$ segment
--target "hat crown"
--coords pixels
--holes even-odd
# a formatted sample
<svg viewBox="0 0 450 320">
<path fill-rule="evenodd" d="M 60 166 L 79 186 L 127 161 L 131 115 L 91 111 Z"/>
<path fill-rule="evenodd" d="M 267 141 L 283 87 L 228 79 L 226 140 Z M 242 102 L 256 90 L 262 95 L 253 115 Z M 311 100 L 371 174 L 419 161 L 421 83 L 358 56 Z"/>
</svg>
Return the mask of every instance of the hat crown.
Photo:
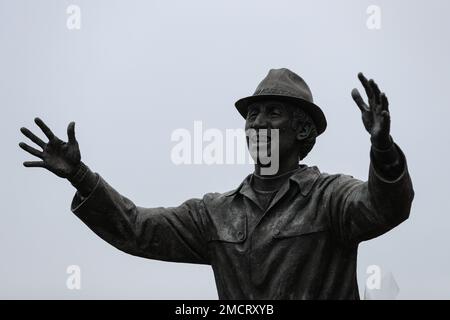
<svg viewBox="0 0 450 320">
<path fill-rule="evenodd" d="M 245 119 L 248 113 L 248 108 L 251 103 L 261 101 L 265 99 L 279 99 L 301 108 L 311 116 L 316 126 L 319 135 L 325 131 L 327 124 L 325 116 L 320 107 L 314 104 L 312 94 L 310 89 L 304 80 L 300 76 L 286 68 L 279 69 L 271 69 L 265 78 L 260 82 L 253 95 L 242 98 L 236 101 L 235 105 L 241 116 Z"/>
<path fill-rule="evenodd" d="M 303 79 L 298 75 L 285 67 L 280 69 L 271 69 L 267 75 L 260 83 L 256 89 L 253 95 L 255 96 L 262 95 L 278 95 L 289 96 L 299 98 L 307 101 L 313 103 L 313 97 L 311 91 L 309 87 Z"/>
</svg>

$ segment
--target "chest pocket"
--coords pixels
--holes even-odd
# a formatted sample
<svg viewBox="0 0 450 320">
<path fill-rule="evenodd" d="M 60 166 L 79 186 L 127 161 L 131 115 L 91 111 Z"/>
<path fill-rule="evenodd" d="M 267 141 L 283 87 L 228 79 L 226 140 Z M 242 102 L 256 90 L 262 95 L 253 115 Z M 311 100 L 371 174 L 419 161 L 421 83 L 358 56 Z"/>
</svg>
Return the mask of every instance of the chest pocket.
<svg viewBox="0 0 450 320">
<path fill-rule="evenodd" d="M 281 223 L 276 226 L 273 231 L 273 238 L 277 239 L 295 237 L 303 236 L 324 235 L 329 229 L 327 225 L 324 221 L 312 221 L 300 219 L 293 219 L 295 220 L 285 223 Z"/>
<path fill-rule="evenodd" d="M 247 221 L 245 213 L 232 208 L 222 208 L 222 210 L 217 210 L 214 215 L 211 216 L 214 228 L 211 229 L 211 232 L 209 242 L 242 243 L 247 239 Z"/>
</svg>

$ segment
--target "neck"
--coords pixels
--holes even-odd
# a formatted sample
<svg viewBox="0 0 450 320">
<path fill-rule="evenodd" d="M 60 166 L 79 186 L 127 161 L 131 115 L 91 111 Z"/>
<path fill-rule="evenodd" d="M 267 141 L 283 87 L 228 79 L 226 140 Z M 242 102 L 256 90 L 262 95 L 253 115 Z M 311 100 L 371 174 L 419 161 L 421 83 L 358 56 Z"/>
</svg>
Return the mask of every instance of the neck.
<svg viewBox="0 0 450 320">
<path fill-rule="evenodd" d="M 279 165 L 277 173 L 273 175 L 265 175 L 261 174 L 261 170 L 264 166 L 263 167 L 260 163 L 256 163 L 255 166 L 254 174 L 265 177 L 276 177 L 282 175 L 287 172 L 290 171 L 297 169 L 299 166 L 299 160 L 298 155 L 297 155 L 293 153 L 286 156 L 281 156 L 280 154 L 279 161 Z"/>
<path fill-rule="evenodd" d="M 278 172 L 274 175 L 261 175 L 261 166 L 258 164 L 255 165 L 254 177 L 253 181 L 253 185 L 255 189 L 263 191 L 267 191 L 276 190 L 280 188 L 282 184 L 286 181 L 295 170 L 299 168 L 298 158 L 296 158 L 295 161 L 281 163 Z"/>
</svg>

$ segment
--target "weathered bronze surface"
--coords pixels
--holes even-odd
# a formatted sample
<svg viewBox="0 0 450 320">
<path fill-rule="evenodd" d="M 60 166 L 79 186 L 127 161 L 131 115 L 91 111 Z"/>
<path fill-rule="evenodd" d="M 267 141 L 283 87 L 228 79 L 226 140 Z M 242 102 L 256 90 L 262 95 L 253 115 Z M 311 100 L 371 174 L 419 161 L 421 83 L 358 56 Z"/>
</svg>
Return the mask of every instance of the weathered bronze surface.
<svg viewBox="0 0 450 320">
<path fill-rule="evenodd" d="M 358 75 L 368 97 L 367 105 L 355 88 L 351 94 L 361 112 L 363 123 L 371 139 L 369 179 L 364 182 L 347 175 L 321 173 L 317 167 L 310 167 L 299 163 L 313 147 L 317 136 L 325 131 L 326 121 L 322 111 L 313 103 L 310 91 L 303 79 L 287 69 L 271 70 L 258 87 L 254 95 L 237 101 L 236 106 L 246 120 L 245 129 L 279 129 L 279 149 L 280 161 L 278 173 L 269 177 L 261 174 L 262 165 L 257 161 L 254 173 L 249 175 L 236 189 L 226 193 L 208 193 L 201 199 L 189 199 L 178 207 L 164 208 L 140 208 L 117 192 L 98 174 L 94 173 L 82 162 L 73 122 L 68 125 L 68 141 L 64 142 L 55 136 L 42 120 L 36 117 L 35 122 L 47 136 L 48 142 L 43 141 L 26 128 L 21 128 L 22 133 L 43 150 L 38 150 L 22 142 L 19 147 L 42 160 L 23 163 L 27 167 L 42 167 L 71 182 L 77 189 L 71 209 L 81 220 L 99 236 L 117 248 L 133 255 L 160 260 L 212 265 L 220 299 L 359 299 L 356 272 L 357 249 L 360 242 L 383 234 L 408 218 L 414 193 L 404 154 L 390 136 L 390 117 L 387 98 L 374 81 Z"/>
</svg>

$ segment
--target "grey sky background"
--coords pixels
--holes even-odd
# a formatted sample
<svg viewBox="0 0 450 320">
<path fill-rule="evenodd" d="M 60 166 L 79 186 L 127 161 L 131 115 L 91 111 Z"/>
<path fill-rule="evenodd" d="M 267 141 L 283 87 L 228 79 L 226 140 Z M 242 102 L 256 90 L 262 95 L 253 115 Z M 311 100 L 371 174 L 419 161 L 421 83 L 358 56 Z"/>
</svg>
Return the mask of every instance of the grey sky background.
<svg viewBox="0 0 450 320">
<path fill-rule="evenodd" d="M 218 299 L 211 267 L 148 260 L 124 254 L 100 239 L 69 211 L 74 189 L 69 183 L 44 170 L 23 168 L 22 161 L 32 159 L 17 146 L 23 139 L 18 128 L 25 126 L 40 134 L 32 119 L 38 115 L 62 138 L 66 139 L 66 125 L 74 119 L 84 162 L 100 174 L 119 191 L 142 207 L 173 206 L 211 191 L 224 192 L 236 187 L 252 169 L 251 165 L 175 165 L 170 161 L 171 133 L 178 128 L 193 129 L 194 120 L 202 120 L 205 128 L 243 128 L 244 122 L 232 105 L 238 98 L 251 94 L 270 68 L 287 67 L 301 75 L 311 87 L 316 102 L 325 112 L 330 125 L 304 163 L 317 166 L 324 172 L 350 174 L 361 179 L 367 179 L 370 142 L 350 93 L 353 87 L 361 88 L 356 77 L 359 70 L 376 80 L 389 97 L 392 120 L 392 135 L 406 155 L 416 194 L 410 219 L 389 233 L 359 246 L 358 277 L 361 293 L 364 288 L 367 266 L 375 264 L 392 273 L 400 288 L 399 299 L 450 299 L 450 258 L 449 149 L 450 19 L 450 2 L 445 0 L 419 1 L 323 1 L 238 1 L 174 0 L 142 1 L 82 0 L 62 1 L 0 0 L 0 91 L 2 152 L 0 193 L 2 200 L 0 230 L 0 298 L 77 298 Z M 66 28 L 66 9 L 71 3 L 81 7 L 81 30 L 71 31 Z M 68 290 L 66 268 L 73 264 L 81 266 L 82 290 Z M 381 8 L 381 30 L 368 30 L 366 8 L 373 3 Z"/>
</svg>

